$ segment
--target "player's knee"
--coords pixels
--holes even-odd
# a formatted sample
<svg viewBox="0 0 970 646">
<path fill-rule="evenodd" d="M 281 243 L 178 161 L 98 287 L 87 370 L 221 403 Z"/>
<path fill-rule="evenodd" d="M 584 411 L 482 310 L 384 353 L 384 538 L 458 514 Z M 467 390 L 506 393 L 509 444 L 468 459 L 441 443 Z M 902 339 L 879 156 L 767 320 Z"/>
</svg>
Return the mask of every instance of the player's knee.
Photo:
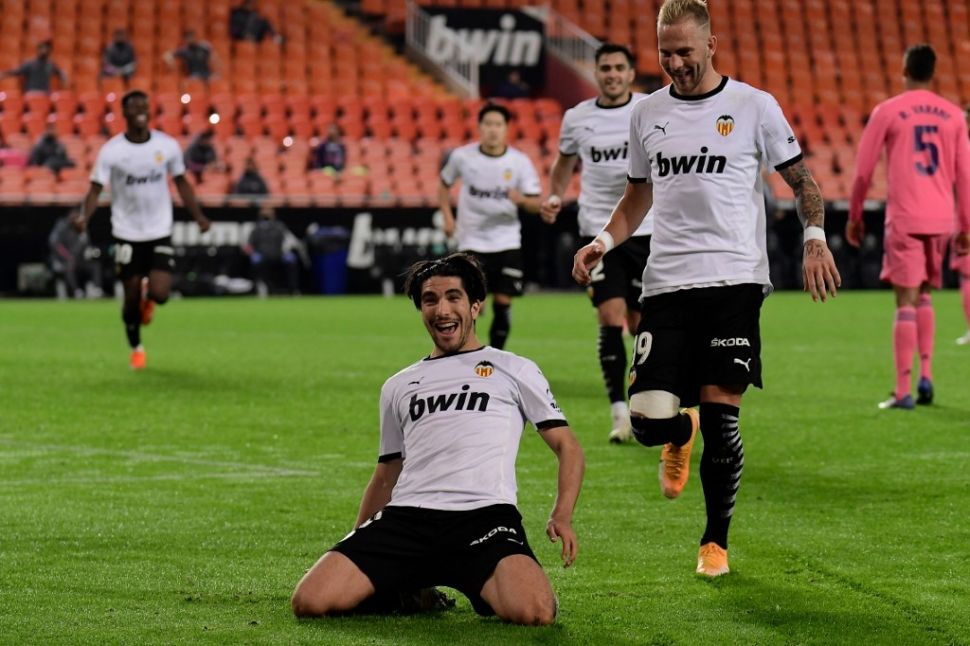
<svg viewBox="0 0 970 646">
<path fill-rule="evenodd" d="M 160 305 L 165 303 L 169 300 L 170 292 L 156 292 L 152 291 L 150 295 L 151 300 Z"/>
<path fill-rule="evenodd" d="M 291 598 L 291 605 L 294 615 L 298 618 L 307 618 L 320 617 L 350 611 L 352 607 L 343 608 L 332 600 L 326 599 L 324 595 L 310 593 L 304 586 L 299 586 L 294 592 Z"/>
<path fill-rule="evenodd" d="M 294 591 L 291 597 L 291 607 L 293 612 L 296 617 L 301 618 L 313 617 L 322 615 L 324 609 L 318 604 L 305 592 L 301 586 Z"/>
<path fill-rule="evenodd" d="M 554 623 L 557 612 L 557 604 L 554 594 L 537 594 L 523 600 L 503 618 L 511 623 L 536 626 L 544 626 Z"/>
<path fill-rule="evenodd" d="M 664 391 L 653 390 L 636 393 L 630 397 L 631 424 L 633 433 L 638 442 L 647 446 L 657 446 L 665 443 L 670 423 L 679 414 L 679 398 L 674 394 Z"/>
</svg>

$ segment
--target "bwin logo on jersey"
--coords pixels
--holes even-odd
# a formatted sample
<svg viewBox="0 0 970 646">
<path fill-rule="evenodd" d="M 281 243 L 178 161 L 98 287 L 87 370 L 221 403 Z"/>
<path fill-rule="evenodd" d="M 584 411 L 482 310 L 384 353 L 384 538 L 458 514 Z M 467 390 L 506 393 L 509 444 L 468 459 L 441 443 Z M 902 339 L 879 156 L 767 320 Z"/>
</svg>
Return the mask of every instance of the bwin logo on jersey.
<svg viewBox="0 0 970 646">
<path fill-rule="evenodd" d="M 130 175 L 126 176 L 126 185 L 131 186 L 131 185 L 153 183 L 164 179 L 164 174 L 158 171 L 153 171 L 146 176 L 140 176 Z"/>
<path fill-rule="evenodd" d="M 700 150 L 701 155 L 679 156 L 664 158 L 662 152 L 657 152 L 656 161 L 659 177 L 665 177 L 671 174 L 675 175 L 692 173 L 697 174 L 723 174 L 728 158 L 720 155 L 707 155 L 709 149 L 703 146 Z"/>
<path fill-rule="evenodd" d="M 451 410 L 460 411 L 474 411 L 485 412 L 490 398 L 489 393 L 479 392 L 469 392 L 470 385 L 462 385 L 460 393 L 434 394 L 419 398 L 417 395 L 412 395 L 409 405 L 409 413 L 411 420 L 415 422 L 425 415 Z"/>
<path fill-rule="evenodd" d="M 469 195 L 476 198 L 489 199 L 496 199 L 503 200 L 508 198 L 509 190 L 500 188 L 490 189 L 481 189 L 469 184 L 468 187 Z"/>
<path fill-rule="evenodd" d="M 726 137 L 734 130 L 734 120 L 732 116 L 728 115 L 721 115 L 716 122 L 716 129 L 719 134 Z"/>
<path fill-rule="evenodd" d="M 628 158 L 628 142 L 624 142 L 623 148 L 606 148 L 598 149 L 594 146 L 591 146 L 590 153 L 591 161 L 595 163 L 602 161 L 611 161 Z"/>
</svg>

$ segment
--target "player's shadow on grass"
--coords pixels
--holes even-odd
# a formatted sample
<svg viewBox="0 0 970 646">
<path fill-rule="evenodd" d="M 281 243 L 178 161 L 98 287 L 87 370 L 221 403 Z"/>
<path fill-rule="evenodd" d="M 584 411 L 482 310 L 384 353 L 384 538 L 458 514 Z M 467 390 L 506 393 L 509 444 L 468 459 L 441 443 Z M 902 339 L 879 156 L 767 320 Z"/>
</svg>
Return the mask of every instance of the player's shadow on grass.
<svg viewBox="0 0 970 646">
<path fill-rule="evenodd" d="M 137 373 L 121 373 L 109 376 L 97 381 L 87 381 L 87 386 L 93 390 L 112 388 L 137 394 L 139 392 L 151 393 L 166 392 L 170 393 L 177 392 L 188 394 L 195 393 L 205 394 L 210 393 L 231 393 L 246 392 L 259 387 L 253 383 L 252 374 L 246 374 L 244 378 L 228 374 L 215 375 L 210 372 L 202 373 L 179 367 L 156 366 Z"/>
<path fill-rule="evenodd" d="M 715 580 L 698 582 L 716 589 L 709 611 L 730 613 L 729 621 L 771 631 L 780 643 L 836 643 L 853 644 L 876 643 L 920 643 L 935 637 L 946 637 L 946 630 L 934 625 L 933 619 L 921 617 L 913 608 L 906 608 L 904 600 L 887 597 L 876 590 L 834 574 L 825 572 L 795 558 L 779 555 L 778 569 L 761 577 L 745 576 L 743 570 Z M 846 596 L 847 589 L 858 594 Z"/>
<path fill-rule="evenodd" d="M 567 627 L 560 621 L 548 627 L 532 627 L 507 624 L 494 617 L 480 617 L 471 608 L 467 600 L 461 597 L 456 608 L 446 611 L 421 615 L 358 615 L 307 620 L 299 620 L 300 626 L 310 634 L 319 635 L 324 642 L 353 644 L 358 643 L 407 643 L 452 646 L 465 643 L 486 644 L 547 644 L 552 645 L 580 643 L 571 639 Z M 455 594 L 453 590 L 447 589 L 448 594 Z"/>
</svg>

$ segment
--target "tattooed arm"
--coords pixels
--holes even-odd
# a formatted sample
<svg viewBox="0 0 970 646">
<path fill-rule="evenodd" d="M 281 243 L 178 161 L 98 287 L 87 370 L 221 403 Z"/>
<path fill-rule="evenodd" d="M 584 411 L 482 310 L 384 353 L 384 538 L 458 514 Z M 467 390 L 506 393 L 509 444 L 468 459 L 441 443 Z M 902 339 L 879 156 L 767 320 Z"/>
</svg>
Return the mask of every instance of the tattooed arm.
<svg viewBox="0 0 970 646">
<path fill-rule="evenodd" d="M 841 284 L 841 279 L 832 255 L 824 240 L 810 239 L 805 241 L 803 251 L 803 270 L 804 290 L 811 293 L 813 301 L 826 300 L 826 293 L 835 296 L 837 289 Z M 824 203 L 819 187 L 802 159 L 778 172 L 794 192 L 796 211 L 804 227 L 816 227 L 824 229 Z"/>
</svg>

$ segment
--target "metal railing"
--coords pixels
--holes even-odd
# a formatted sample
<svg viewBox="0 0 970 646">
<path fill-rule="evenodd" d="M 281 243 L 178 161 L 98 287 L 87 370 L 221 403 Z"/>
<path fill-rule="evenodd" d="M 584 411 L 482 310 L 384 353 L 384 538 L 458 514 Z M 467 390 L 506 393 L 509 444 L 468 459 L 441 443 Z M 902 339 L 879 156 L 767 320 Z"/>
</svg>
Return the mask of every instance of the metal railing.
<svg viewBox="0 0 970 646">
<path fill-rule="evenodd" d="M 409 52 L 455 92 L 467 98 L 479 98 L 479 68 L 478 57 L 469 45 L 455 36 L 453 31 L 443 28 L 443 17 L 437 19 L 423 10 L 414 2 L 409 0 L 407 4 L 406 31 L 406 47 Z"/>
<path fill-rule="evenodd" d="M 526 13 L 545 23 L 546 46 L 553 53 L 570 64 L 577 71 L 594 84 L 596 83 L 594 75 L 595 65 L 595 52 L 602 43 L 593 36 L 576 25 L 548 6 L 528 7 L 521 9 Z"/>
</svg>

